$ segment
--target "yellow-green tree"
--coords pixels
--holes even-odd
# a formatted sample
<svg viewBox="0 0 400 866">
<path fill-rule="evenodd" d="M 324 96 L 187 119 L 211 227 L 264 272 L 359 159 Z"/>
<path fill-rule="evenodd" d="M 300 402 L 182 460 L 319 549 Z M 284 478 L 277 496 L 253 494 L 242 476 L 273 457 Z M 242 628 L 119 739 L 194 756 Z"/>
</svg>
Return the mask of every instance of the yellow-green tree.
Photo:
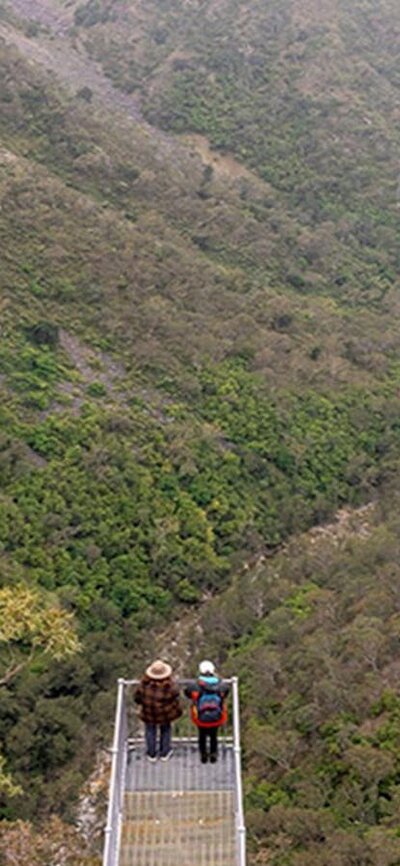
<svg viewBox="0 0 400 866">
<path fill-rule="evenodd" d="M 38 590 L 32 589 L 22 584 L 0 588 L 0 686 L 6 687 L 18 673 L 41 657 L 51 659 L 59 660 L 76 653 L 80 647 L 74 624 L 73 616 L 57 605 L 54 600 Z M 12 796 L 20 793 L 20 789 L 6 771 L 4 758 L 0 753 L 0 791 Z"/>
</svg>

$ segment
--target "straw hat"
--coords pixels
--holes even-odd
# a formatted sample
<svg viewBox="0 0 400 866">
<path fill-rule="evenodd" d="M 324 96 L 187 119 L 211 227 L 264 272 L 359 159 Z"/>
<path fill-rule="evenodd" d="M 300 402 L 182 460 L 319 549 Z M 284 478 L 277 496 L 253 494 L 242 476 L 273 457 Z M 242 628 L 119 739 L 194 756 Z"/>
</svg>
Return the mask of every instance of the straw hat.
<svg viewBox="0 0 400 866">
<path fill-rule="evenodd" d="M 146 670 L 146 674 L 150 679 L 157 680 L 162 680 L 170 677 L 172 673 L 172 669 L 170 665 L 160 659 L 156 659 Z"/>
</svg>

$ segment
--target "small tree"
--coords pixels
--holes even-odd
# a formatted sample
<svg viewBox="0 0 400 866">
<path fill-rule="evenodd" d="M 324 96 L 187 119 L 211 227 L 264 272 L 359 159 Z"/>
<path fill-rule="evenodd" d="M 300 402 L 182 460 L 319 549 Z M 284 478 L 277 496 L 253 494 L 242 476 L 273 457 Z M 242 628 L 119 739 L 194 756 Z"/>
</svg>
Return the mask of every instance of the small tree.
<svg viewBox="0 0 400 866">
<path fill-rule="evenodd" d="M 30 340 L 37 346 L 48 346 L 53 349 L 57 346 L 59 339 L 59 331 L 58 326 L 51 322 L 45 321 L 41 321 L 32 326 L 27 329 L 27 334 Z"/>
<path fill-rule="evenodd" d="M 48 604 L 41 593 L 19 584 L 13 587 L 6 587 L 0 590 L 0 645 L 4 650 L 0 664 L 0 686 L 5 686 L 25 667 L 42 655 L 58 660 L 74 654 L 79 650 L 79 643 L 74 627 L 72 615 L 54 605 Z"/>
<path fill-rule="evenodd" d="M 76 96 L 80 99 L 84 100 L 84 101 L 89 103 L 92 101 L 93 97 L 93 92 L 91 88 L 87 86 L 83 87 L 77 91 Z"/>
<path fill-rule="evenodd" d="M 74 626 L 73 616 L 54 604 L 50 604 L 43 593 L 20 584 L 0 589 L 0 686 L 6 687 L 18 673 L 41 657 L 60 660 L 76 653 L 80 647 Z M 12 779 L 5 769 L 5 758 L 0 753 L 0 792 L 13 796 L 21 793 L 21 789 L 13 783 Z"/>
</svg>

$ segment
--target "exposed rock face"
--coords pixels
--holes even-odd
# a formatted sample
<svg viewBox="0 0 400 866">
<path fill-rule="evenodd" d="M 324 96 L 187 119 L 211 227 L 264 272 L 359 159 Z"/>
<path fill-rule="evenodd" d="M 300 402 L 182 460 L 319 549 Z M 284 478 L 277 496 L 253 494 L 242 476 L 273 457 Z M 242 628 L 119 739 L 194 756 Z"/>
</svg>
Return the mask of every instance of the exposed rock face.
<svg viewBox="0 0 400 866">
<path fill-rule="evenodd" d="M 103 838 L 102 834 L 105 823 L 111 757 L 107 751 L 100 751 L 97 757 L 96 765 L 82 792 L 78 805 L 76 825 L 79 832 L 91 851 L 97 852 L 101 849 Z"/>
</svg>

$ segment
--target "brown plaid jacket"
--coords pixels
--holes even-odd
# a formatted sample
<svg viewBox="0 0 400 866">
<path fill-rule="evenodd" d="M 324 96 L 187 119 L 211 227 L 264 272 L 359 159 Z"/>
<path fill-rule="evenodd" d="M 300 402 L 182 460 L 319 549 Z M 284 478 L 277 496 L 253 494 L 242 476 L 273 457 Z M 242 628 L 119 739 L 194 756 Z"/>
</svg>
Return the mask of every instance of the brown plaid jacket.
<svg viewBox="0 0 400 866">
<path fill-rule="evenodd" d="M 135 702 L 141 706 L 141 718 L 146 723 L 164 724 L 175 720 L 182 715 L 182 710 L 179 698 L 179 688 L 172 678 L 168 678 L 163 680 L 154 680 L 145 675 L 137 689 L 134 698 Z"/>
</svg>

